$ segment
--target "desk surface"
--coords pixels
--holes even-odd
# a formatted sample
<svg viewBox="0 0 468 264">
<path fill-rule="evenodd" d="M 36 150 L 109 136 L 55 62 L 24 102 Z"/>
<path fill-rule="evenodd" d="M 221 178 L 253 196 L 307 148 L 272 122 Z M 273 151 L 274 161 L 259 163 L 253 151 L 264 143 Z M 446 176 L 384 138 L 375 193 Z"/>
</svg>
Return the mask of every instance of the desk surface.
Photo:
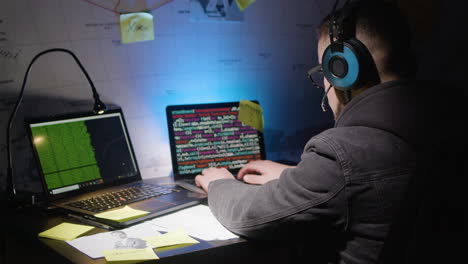
<svg viewBox="0 0 468 264">
<path fill-rule="evenodd" d="M 65 242 L 57 240 L 36 237 L 35 239 L 44 245 L 46 245 L 49 251 L 57 253 L 73 263 L 107 263 L 103 258 L 93 259 L 82 253 L 73 247 L 72 247 Z M 218 248 L 216 247 L 230 246 L 244 242 L 246 240 L 239 238 L 234 239 L 217 241 L 206 241 L 200 240 L 201 243 L 174 249 L 166 250 L 155 249 L 155 251 L 158 256 L 163 259 L 194 252 L 204 250 Z M 30 226 L 35 230 L 28 231 L 24 230 L 28 233 L 22 235 L 30 236 L 38 233 L 65 221 L 70 222 L 74 222 L 71 219 L 59 216 L 54 216 L 50 215 L 42 219 L 42 224 L 39 219 L 34 226 Z M 36 221 L 37 217 L 30 214 L 36 214 L 39 212 L 27 212 L 20 215 L 16 224 L 22 226 L 26 225 L 26 222 Z M 102 232 L 106 232 L 107 230 L 95 228 L 86 235 L 96 234 Z M 32 236 L 30 239 L 34 239 Z"/>
<path fill-rule="evenodd" d="M 79 223 L 53 210 L 46 210 L 36 207 L 16 209 L 8 215 L 12 216 L 4 220 L 3 227 L 7 227 L 2 234 L 2 239 L 5 243 L 5 256 L 2 257 L 5 263 L 99 263 L 106 263 L 104 258 L 94 260 L 76 249 L 65 242 L 51 239 L 39 238 L 37 234 L 65 221 Z M 155 249 L 156 254 L 160 257 L 159 263 L 190 263 L 194 262 L 213 263 L 240 263 L 262 263 L 266 260 L 271 259 L 270 263 L 275 263 L 287 255 L 281 253 L 279 244 L 270 242 L 254 242 L 239 238 L 234 239 L 211 241 L 202 241 L 198 244 L 167 250 Z M 103 229 L 95 228 L 87 234 L 94 234 L 107 231 Z M 282 261 L 289 262 L 284 258 Z"/>
</svg>

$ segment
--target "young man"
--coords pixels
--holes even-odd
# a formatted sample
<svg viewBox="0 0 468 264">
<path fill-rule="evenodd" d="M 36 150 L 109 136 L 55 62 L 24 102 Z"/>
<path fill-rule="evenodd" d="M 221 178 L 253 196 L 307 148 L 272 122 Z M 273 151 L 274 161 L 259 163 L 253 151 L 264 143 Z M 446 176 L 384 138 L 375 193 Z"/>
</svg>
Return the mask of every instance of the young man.
<svg viewBox="0 0 468 264">
<path fill-rule="evenodd" d="M 208 202 L 213 213 L 224 226 L 233 232 L 251 239 L 272 239 L 309 242 L 321 248 L 312 246 L 309 251 L 312 263 L 376 263 L 391 223 L 403 198 L 408 183 L 414 174 L 417 163 L 435 140 L 427 140 L 440 131 L 426 125 L 433 121 L 424 117 L 428 115 L 433 118 L 427 106 L 432 103 L 423 99 L 430 91 L 427 85 L 414 82 L 408 80 L 414 72 L 411 48 L 410 29 L 398 8 L 380 1 L 362 1 L 353 5 L 352 19 L 347 19 L 345 23 L 355 23 L 355 37 L 366 46 L 375 64 L 377 77 L 364 80 L 359 87 L 353 89 L 349 99 L 340 89 L 332 88 L 327 93 L 328 103 L 335 116 L 335 126 L 311 138 L 306 145 L 300 161 L 295 168 L 270 161 L 257 161 L 249 163 L 238 172 L 237 179 L 225 169 L 208 168 L 196 177 L 196 183 L 208 193 Z M 329 32 L 330 18 L 326 18 L 319 29 L 318 54 L 320 60 L 330 42 Z M 325 88 L 330 86 L 328 80 L 324 79 Z"/>
</svg>

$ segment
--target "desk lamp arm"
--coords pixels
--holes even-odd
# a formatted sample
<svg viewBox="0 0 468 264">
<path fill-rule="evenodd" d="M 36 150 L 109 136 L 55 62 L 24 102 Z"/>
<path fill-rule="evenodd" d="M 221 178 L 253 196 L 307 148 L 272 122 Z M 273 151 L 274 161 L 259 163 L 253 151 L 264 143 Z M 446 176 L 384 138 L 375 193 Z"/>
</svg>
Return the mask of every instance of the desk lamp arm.
<svg viewBox="0 0 468 264">
<path fill-rule="evenodd" d="M 6 139 L 7 163 L 8 169 L 7 167 L 6 192 L 6 198 L 11 201 L 15 199 L 16 193 L 13 181 L 13 169 L 11 155 L 10 137 L 10 133 L 13 121 L 14 118 L 22 101 L 25 88 L 29 75 L 32 66 L 37 59 L 43 55 L 54 52 L 63 52 L 67 53 L 72 56 L 84 74 L 88 81 L 91 87 L 93 95 L 94 100 L 94 104 L 93 111 L 97 114 L 102 114 L 106 110 L 106 106 L 100 99 L 95 87 L 88 74 L 79 60 L 74 53 L 69 50 L 60 48 L 53 48 L 41 52 L 34 57 L 28 66 L 25 74 L 20 92 L 12 112 L 9 119 L 7 127 Z"/>
</svg>

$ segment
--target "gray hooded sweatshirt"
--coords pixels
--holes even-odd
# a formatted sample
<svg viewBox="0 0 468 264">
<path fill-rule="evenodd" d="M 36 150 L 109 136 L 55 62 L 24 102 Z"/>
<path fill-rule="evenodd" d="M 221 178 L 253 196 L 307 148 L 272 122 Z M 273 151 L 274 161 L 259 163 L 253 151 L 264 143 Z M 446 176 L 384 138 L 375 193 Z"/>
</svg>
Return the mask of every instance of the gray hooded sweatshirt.
<svg viewBox="0 0 468 264">
<path fill-rule="evenodd" d="M 408 183 L 415 171 L 417 157 L 427 146 L 428 139 L 438 131 L 427 132 L 426 118 L 429 102 L 420 103 L 424 85 L 406 81 L 392 81 L 374 86 L 355 97 L 344 109 L 335 122 L 335 126 L 311 138 L 305 147 L 297 167 L 285 169 L 277 180 L 273 180 L 263 185 L 251 185 L 235 180 L 222 179 L 211 182 L 209 186 L 208 203 L 214 215 L 227 229 L 248 239 L 260 239 L 314 242 L 310 254 L 322 253 L 324 262 L 337 263 L 375 263 L 377 259 L 392 220 L 404 195 Z M 320 263 L 314 258 L 313 263 Z"/>
</svg>

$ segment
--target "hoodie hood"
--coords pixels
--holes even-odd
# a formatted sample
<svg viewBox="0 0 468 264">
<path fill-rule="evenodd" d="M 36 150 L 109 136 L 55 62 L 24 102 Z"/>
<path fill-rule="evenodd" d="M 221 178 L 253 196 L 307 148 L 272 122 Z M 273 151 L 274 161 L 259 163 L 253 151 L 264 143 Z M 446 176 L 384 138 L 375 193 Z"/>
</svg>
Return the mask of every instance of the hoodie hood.
<svg viewBox="0 0 468 264">
<path fill-rule="evenodd" d="M 354 98 L 345 106 L 342 112 L 338 117 L 335 123 L 335 127 L 354 126 L 365 126 L 383 130 L 396 135 L 417 149 L 433 145 L 427 143 L 430 142 L 436 144 L 438 140 L 433 139 L 443 134 L 444 124 L 447 120 L 443 118 L 447 113 L 445 109 L 441 107 L 444 102 L 440 95 L 434 92 L 441 87 L 433 82 L 399 81 L 391 81 L 371 87 Z"/>
</svg>

